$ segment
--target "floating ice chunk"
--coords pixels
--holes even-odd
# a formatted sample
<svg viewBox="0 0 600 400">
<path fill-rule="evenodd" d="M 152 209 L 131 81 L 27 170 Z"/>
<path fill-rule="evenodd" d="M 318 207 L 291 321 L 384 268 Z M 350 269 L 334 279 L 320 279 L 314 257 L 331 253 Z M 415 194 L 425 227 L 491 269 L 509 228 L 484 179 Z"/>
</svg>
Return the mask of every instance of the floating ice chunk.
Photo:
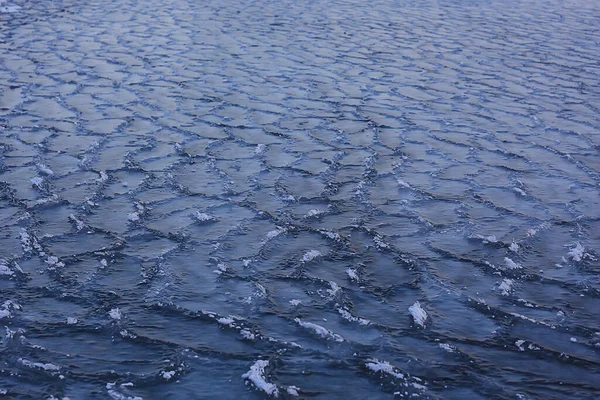
<svg viewBox="0 0 600 400">
<path fill-rule="evenodd" d="M 512 189 L 517 193 L 522 196 L 527 196 L 527 193 L 523 190 L 519 188 L 516 187 Z"/>
<path fill-rule="evenodd" d="M 379 249 L 389 249 L 390 246 L 388 245 L 380 235 L 376 235 L 373 239 L 374 242 Z"/>
<path fill-rule="evenodd" d="M 261 154 L 266 150 L 267 146 L 264 144 L 257 144 L 257 145 L 254 152 L 256 155 L 260 155 Z"/>
<path fill-rule="evenodd" d="M 503 296 L 506 296 L 510 295 L 510 294 L 513 289 L 513 287 L 514 281 L 510 279 L 504 279 L 499 286 L 498 289 L 500 289 Z"/>
<path fill-rule="evenodd" d="M 325 230 L 321 230 L 320 233 L 332 240 L 336 241 L 340 241 L 341 240 L 341 236 L 337 233 Z"/>
<path fill-rule="evenodd" d="M 220 275 L 227 271 L 227 268 L 225 264 L 223 263 L 219 263 L 216 270 L 214 270 L 212 271 L 216 273 L 219 275 Z"/>
<path fill-rule="evenodd" d="M 288 302 L 294 306 L 297 306 L 303 302 L 301 300 L 293 299 Z"/>
<path fill-rule="evenodd" d="M 198 211 L 194 216 L 195 220 L 202 223 L 209 222 L 217 222 L 218 218 L 212 215 Z"/>
<path fill-rule="evenodd" d="M 14 274 L 14 273 L 9 267 L 9 266 L 2 264 L 0 264 L 0 275 L 11 276 L 15 275 Z"/>
<path fill-rule="evenodd" d="M 217 321 L 218 322 L 223 325 L 230 326 L 236 321 L 231 317 L 220 317 L 222 318 L 218 318 Z"/>
<path fill-rule="evenodd" d="M 398 179 L 397 182 L 397 184 L 401 187 L 409 189 L 413 189 L 412 188 L 409 184 L 402 180 Z"/>
<path fill-rule="evenodd" d="M 76 324 L 78 323 L 78 319 L 74 317 L 68 317 L 66 321 L 67 324 L 72 325 Z"/>
<path fill-rule="evenodd" d="M 514 252 L 518 252 L 518 251 L 520 247 L 518 244 L 513 241 L 509 247 L 509 251 L 510 250 Z"/>
<path fill-rule="evenodd" d="M 325 213 L 325 211 L 317 209 L 310 209 L 304 217 L 305 218 L 314 218 Z"/>
<path fill-rule="evenodd" d="M 408 310 L 411 316 L 412 316 L 415 323 L 416 324 L 422 327 L 425 327 L 425 323 L 428 317 L 427 313 L 422 307 L 418 301 L 408 308 Z"/>
<path fill-rule="evenodd" d="M 41 369 L 47 371 L 59 371 L 60 367 L 51 363 L 45 363 L 33 362 L 29 360 L 23 358 L 19 358 L 18 361 L 19 362 L 23 365 L 27 367 L 37 369 Z"/>
<path fill-rule="evenodd" d="M 243 378 L 249 381 L 258 389 L 263 391 L 269 395 L 277 398 L 279 395 L 279 391 L 276 385 L 267 381 L 265 378 L 265 368 L 269 365 L 269 361 L 265 360 L 257 360 L 250 368 L 250 370 L 242 375 L 242 379 Z"/>
<path fill-rule="evenodd" d="M 162 378 L 166 380 L 170 380 L 172 378 L 176 375 L 176 371 L 162 371 L 161 374 Z"/>
<path fill-rule="evenodd" d="M 322 326 L 309 322 L 302 321 L 298 318 L 295 318 L 295 322 L 299 324 L 302 327 L 313 331 L 319 336 L 328 340 L 333 340 L 337 342 L 342 342 L 345 340 L 340 335 L 336 334 Z"/>
<path fill-rule="evenodd" d="M 69 216 L 69 220 L 70 220 L 74 223 L 75 223 L 77 231 L 80 231 L 84 229 L 85 227 L 85 223 L 81 220 L 78 219 L 74 214 L 70 214 Z"/>
<path fill-rule="evenodd" d="M 511 269 L 517 269 L 522 268 L 521 265 L 520 265 L 516 263 L 511 259 L 507 257 L 504 258 L 506 268 Z"/>
<path fill-rule="evenodd" d="M 106 183 L 109 179 L 109 178 L 108 174 L 104 171 L 100 171 L 99 173 L 100 177 L 96 180 L 101 183 Z"/>
<path fill-rule="evenodd" d="M 35 178 L 31 178 L 30 181 L 31 185 L 41 190 L 43 190 L 44 179 L 40 177 L 33 177 Z"/>
<path fill-rule="evenodd" d="M 318 257 L 322 256 L 322 253 L 316 250 L 311 250 L 307 252 L 303 255 L 302 262 L 309 262 L 313 260 Z"/>
<path fill-rule="evenodd" d="M 570 258 L 577 262 L 580 262 L 584 256 L 584 254 L 585 248 L 578 242 L 576 242 L 576 244 L 574 248 L 570 249 L 570 250 L 567 254 Z"/>
<path fill-rule="evenodd" d="M 404 375 L 397 370 L 393 365 L 386 361 L 380 361 L 376 359 L 371 359 L 364 365 L 369 369 L 374 372 L 379 372 L 391 375 L 399 379 L 404 379 Z"/>
<path fill-rule="evenodd" d="M 523 345 L 525 342 L 525 340 L 518 340 L 515 342 L 515 346 L 520 350 L 518 351 L 525 351 Z"/>
<path fill-rule="evenodd" d="M 356 281 L 357 282 L 359 281 L 359 277 L 356 271 L 356 270 L 349 268 L 345 270 L 347 274 L 352 281 Z"/>
<path fill-rule="evenodd" d="M 143 398 L 138 396 L 133 397 L 129 396 L 127 396 L 115 390 L 116 383 L 112 382 L 113 383 L 107 383 L 106 388 L 109 396 L 114 400 L 143 400 Z"/>
<path fill-rule="evenodd" d="M 301 388 L 291 385 L 293 386 L 288 386 L 286 390 L 289 395 L 294 396 L 299 396 L 298 391 Z"/>
<path fill-rule="evenodd" d="M 370 320 L 358 317 L 356 317 L 353 315 L 347 310 L 341 307 L 338 307 L 337 309 L 341 316 L 346 320 L 352 322 L 356 322 L 360 324 L 361 325 L 368 325 L 372 322 Z"/>
<path fill-rule="evenodd" d="M 528 237 L 532 237 L 536 235 L 538 231 L 535 229 L 530 229 L 527 231 L 527 235 Z"/>
<path fill-rule="evenodd" d="M 122 318 L 122 314 L 119 308 L 112 308 L 108 313 L 108 314 L 110 318 L 115 320 L 119 320 Z"/>
<path fill-rule="evenodd" d="M 34 205 L 44 205 L 55 204 L 60 203 L 61 199 L 58 195 L 54 194 L 50 195 L 52 196 L 42 198 L 35 201 Z"/>
<path fill-rule="evenodd" d="M 54 174 L 54 173 L 49 167 L 44 164 L 38 163 L 36 166 L 39 172 L 43 175 L 49 176 L 53 176 Z"/>
<path fill-rule="evenodd" d="M 276 237 L 283 233 L 287 232 L 287 229 L 279 227 L 278 227 L 274 230 L 272 230 L 267 233 L 265 241 L 263 243 L 267 242 L 267 241 L 271 240 Z"/>
<path fill-rule="evenodd" d="M 439 347 L 448 352 L 451 352 L 449 353 L 455 352 L 456 348 L 448 344 L 444 343 L 441 343 L 440 342 Z"/>
<path fill-rule="evenodd" d="M 471 236 L 471 238 L 476 239 L 482 240 L 482 241 L 484 244 L 489 243 L 497 243 L 498 240 L 497 239 L 495 235 L 484 236 L 477 234 L 479 235 Z"/>
<path fill-rule="evenodd" d="M 248 329 L 245 328 L 239 331 L 242 336 L 243 337 L 248 340 L 254 340 L 255 338 L 255 334 L 254 334 Z"/>
<path fill-rule="evenodd" d="M 330 297 L 335 297 L 337 293 L 341 290 L 341 287 L 336 283 L 332 281 L 329 282 L 331 289 L 326 290 L 328 293 Z"/>
<path fill-rule="evenodd" d="M 128 221 L 133 222 L 138 222 L 140 220 L 140 216 L 138 212 L 133 212 L 128 215 Z"/>
<path fill-rule="evenodd" d="M 576 343 L 578 342 L 577 338 L 573 337 L 571 337 L 570 340 L 571 342 Z"/>
</svg>

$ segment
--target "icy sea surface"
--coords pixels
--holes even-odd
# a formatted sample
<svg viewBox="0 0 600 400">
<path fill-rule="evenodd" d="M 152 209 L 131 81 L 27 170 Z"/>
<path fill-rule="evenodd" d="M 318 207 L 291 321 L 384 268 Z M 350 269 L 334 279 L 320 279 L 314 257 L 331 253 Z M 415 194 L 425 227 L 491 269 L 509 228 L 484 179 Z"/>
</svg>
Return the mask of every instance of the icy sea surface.
<svg viewBox="0 0 600 400">
<path fill-rule="evenodd" d="M 0 6 L 0 399 L 292 399 L 598 399 L 600 394 L 600 2 L 584 0 L 372 0 L 196 0 L 63 0 L 8 0 Z"/>
</svg>

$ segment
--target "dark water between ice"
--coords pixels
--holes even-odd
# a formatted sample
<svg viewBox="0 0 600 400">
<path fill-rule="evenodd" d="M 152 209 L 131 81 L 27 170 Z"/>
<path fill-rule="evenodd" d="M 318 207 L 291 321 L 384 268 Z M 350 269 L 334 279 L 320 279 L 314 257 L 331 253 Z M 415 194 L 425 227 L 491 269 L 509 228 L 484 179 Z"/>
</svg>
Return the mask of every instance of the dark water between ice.
<svg viewBox="0 0 600 400">
<path fill-rule="evenodd" d="M 449 1 L 358 1 L 350 0 L 190 1 L 10 1 L 0 13 L 0 320 L 6 328 L 0 343 L 0 398 L 159 399 L 317 398 L 322 399 L 592 399 L 600 397 L 600 4 L 592 1 Z"/>
</svg>

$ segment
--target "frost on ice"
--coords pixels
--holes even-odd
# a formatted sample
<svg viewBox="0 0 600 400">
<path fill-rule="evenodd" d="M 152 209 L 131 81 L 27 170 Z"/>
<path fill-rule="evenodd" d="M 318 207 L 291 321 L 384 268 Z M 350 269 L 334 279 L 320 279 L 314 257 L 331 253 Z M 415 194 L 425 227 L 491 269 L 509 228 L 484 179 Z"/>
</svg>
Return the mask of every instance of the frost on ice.
<svg viewBox="0 0 600 400">
<path fill-rule="evenodd" d="M 415 323 L 416 324 L 422 327 L 425 327 L 425 323 L 428 317 L 427 313 L 426 312 L 422 307 L 418 301 L 408 308 L 408 310 L 411 316 L 412 316 Z"/>
<path fill-rule="evenodd" d="M 279 397 L 279 391 L 276 385 L 267 381 L 265 378 L 265 368 L 269 365 L 269 361 L 265 360 L 257 360 L 250 368 L 250 370 L 242 375 L 242 379 L 243 378 L 250 382 L 258 389 L 263 391 L 269 395 L 275 397 Z"/>
</svg>

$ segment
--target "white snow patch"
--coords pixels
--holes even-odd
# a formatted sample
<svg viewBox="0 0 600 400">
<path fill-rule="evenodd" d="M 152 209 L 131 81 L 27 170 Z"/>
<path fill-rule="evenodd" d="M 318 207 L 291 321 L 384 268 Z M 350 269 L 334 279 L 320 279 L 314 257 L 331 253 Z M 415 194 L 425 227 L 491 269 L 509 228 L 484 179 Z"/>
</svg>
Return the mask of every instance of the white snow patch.
<svg viewBox="0 0 600 400">
<path fill-rule="evenodd" d="M 519 188 L 515 188 L 517 187 L 513 188 L 514 191 L 522 196 L 527 196 L 527 193 L 523 190 Z"/>
<path fill-rule="evenodd" d="M 74 223 L 76 224 L 76 229 L 78 232 L 84 229 L 85 227 L 85 223 L 81 220 L 78 219 L 74 214 L 70 214 L 68 218 Z"/>
<path fill-rule="evenodd" d="M 298 391 L 301 388 L 291 385 L 293 386 L 288 386 L 286 390 L 289 395 L 295 396 L 299 396 Z"/>
<path fill-rule="evenodd" d="M 471 238 L 476 239 L 483 240 L 481 241 L 485 244 L 490 243 L 497 243 L 498 240 L 497 239 L 495 235 L 484 236 L 477 234 L 479 235 L 471 236 Z"/>
<path fill-rule="evenodd" d="M 140 216 L 138 212 L 133 212 L 128 215 L 128 221 L 132 222 L 136 222 L 140 220 Z"/>
<path fill-rule="evenodd" d="M 578 342 L 577 338 L 573 337 L 571 337 L 570 340 L 571 342 L 576 343 Z"/>
<path fill-rule="evenodd" d="M 106 183 L 109 179 L 109 177 L 105 171 L 100 171 L 99 173 L 100 177 L 96 180 L 101 183 Z"/>
<path fill-rule="evenodd" d="M 245 329 L 240 330 L 240 333 L 245 339 L 250 340 L 254 340 L 255 338 L 255 334 L 253 334 L 249 329 L 243 328 Z"/>
<path fill-rule="evenodd" d="M 269 365 L 269 361 L 265 360 L 257 360 L 250 368 L 250 370 L 242 375 L 242 379 L 243 378 L 251 382 L 258 389 L 263 391 L 269 395 L 277 398 L 279 395 L 279 390 L 275 384 L 268 382 L 265 378 L 265 368 Z"/>
<path fill-rule="evenodd" d="M 68 317 L 66 321 L 67 324 L 72 325 L 76 324 L 78 323 L 78 319 L 74 317 Z"/>
<path fill-rule="evenodd" d="M 49 167 L 44 164 L 39 163 L 37 164 L 36 164 L 38 171 L 42 174 L 48 176 L 53 176 L 54 174 L 54 173 Z"/>
<path fill-rule="evenodd" d="M 305 218 L 312 218 L 316 217 L 325 213 L 325 211 L 317 209 L 310 209 L 304 217 Z"/>
<path fill-rule="evenodd" d="M 412 316 L 415 323 L 416 324 L 422 327 L 425 327 L 425 323 L 428 317 L 427 313 L 422 307 L 418 301 L 408 308 L 408 310 L 411 316 Z"/>
<path fill-rule="evenodd" d="M 518 340 L 515 342 L 515 346 L 520 350 L 518 351 L 525 351 L 523 345 L 525 342 L 525 340 Z"/>
<path fill-rule="evenodd" d="M 218 322 L 223 325 L 230 326 L 236 321 L 231 317 L 220 317 L 222 318 L 218 318 L 217 321 Z"/>
<path fill-rule="evenodd" d="M 176 371 L 162 371 L 161 374 L 162 378 L 166 380 L 170 380 L 172 378 L 176 375 Z"/>
<path fill-rule="evenodd" d="M 311 250 L 307 252 L 303 255 L 302 262 L 309 262 L 313 260 L 318 257 L 322 256 L 322 253 L 316 250 Z"/>
<path fill-rule="evenodd" d="M 379 249 L 389 249 L 390 246 L 386 243 L 382 237 L 378 235 L 376 235 L 373 239 L 374 242 Z"/>
<path fill-rule="evenodd" d="M 23 365 L 30 368 L 41 369 L 47 371 L 59 371 L 60 367 L 51 363 L 45 363 L 33 362 L 23 358 L 19 358 L 18 361 Z"/>
<path fill-rule="evenodd" d="M 513 241 L 509 247 L 509 251 L 510 250 L 514 252 L 518 252 L 518 251 L 520 247 L 518 244 Z"/>
<path fill-rule="evenodd" d="M 294 306 L 297 306 L 303 302 L 301 300 L 293 299 L 288 302 Z"/>
<path fill-rule="evenodd" d="M 270 231 L 267 233 L 265 241 L 262 243 L 264 243 L 278 236 L 283 233 L 287 232 L 287 229 L 279 227 L 278 227 L 274 230 Z"/>
<path fill-rule="evenodd" d="M 327 329 L 322 326 L 309 322 L 302 321 L 298 318 L 295 318 L 295 322 L 301 326 L 305 328 L 313 331 L 319 336 L 328 340 L 333 340 L 337 342 L 343 342 L 344 340 L 342 336 L 338 335 Z"/>
<path fill-rule="evenodd" d="M 446 351 L 451 353 L 455 351 L 456 350 L 455 347 L 452 346 L 448 344 L 444 343 L 440 343 L 439 346 L 442 349 Z"/>
<path fill-rule="evenodd" d="M 577 262 L 580 262 L 583 258 L 585 254 L 584 255 L 585 248 L 578 242 L 577 241 L 574 248 L 570 249 L 570 250 L 567 254 L 570 258 Z"/>
<path fill-rule="evenodd" d="M 0 264 L 0 275 L 13 276 L 14 274 L 14 272 L 6 265 Z"/>
<path fill-rule="evenodd" d="M 332 281 L 329 282 L 331 289 L 326 290 L 328 293 L 330 297 L 335 297 L 337 293 L 341 290 L 341 287 L 336 283 Z"/>
<path fill-rule="evenodd" d="M 346 272 L 350 279 L 357 282 L 359 281 L 359 277 L 355 269 L 348 268 L 347 270 L 346 268 Z"/>
<path fill-rule="evenodd" d="M 361 325 L 368 325 L 372 322 L 370 320 L 354 316 L 347 309 L 340 307 L 337 308 L 337 309 L 341 316 L 346 320 L 352 322 L 356 322 L 360 324 Z"/>
<path fill-rule="evenodd" d="M 398 179 L 397 180 L 397 184 L 401 187 L 409 189 L 412 189 L 412 187 L 406 182 L 402 180 Z"/>
<path fill-rule="evenodd" d="M 514 281 L 510 279 L 504 279 L 499 286 L 498 289 L 500 289 L 503 296 L 507 296 L 510 295 L 510 294 L 513 289 Z"/>
<path fill-rule="evenodd" d="M 218 217 L 217 219 L 215 216 L 205 213 L 197 211 L 194 217 L 198 222 L 214 222 L 218 221 Z"/>
<path fill-rule="evenodd" d="M 266 150 L 267 146 L 264 144 L 257 144 L 257 145 L 254 152 L 256 155 L 260 155 L 261 154 Z"/>
<path fill-rule="evenodd" d="M 43 187 L 44 179 L 40 177 L 33 177 L 35 178 L 31 178 L 30 181 L 31 185 L 41 190 L 43 189 Z"/>
<path fill-rule="evenodd" d="M 521 265 L 520 265 L 516 263 L 511 259 L 507 257 L 504 258 L 504 259 L 506 267 L 509 269 L 517 269 L 522 268 Z"/>
<path fill-rule="evenodd" d="M 108 314 L 110 318 L 115 320 L 119 320 L 122 318 L 122 314 L 119 308 L 114 308 L 109 311 Z"/>
<path fill-rule="evenodd" d="M 400 379 L 404 379 L 404 375 L 397 370 L 393 365 L 386 361 L 380 361 L 376 359 L 372 359 L 364 365 L 374 372 L 380 372 L 391 375 L 395 377 Z"/>
<path fill-rule="evenodd" d="M 332 240 L 336 241 L 340 241 L 341 240 L 341 236 L 338 233 L 325 230 L 321 230 L 320 233 Z"/>
</svg>

